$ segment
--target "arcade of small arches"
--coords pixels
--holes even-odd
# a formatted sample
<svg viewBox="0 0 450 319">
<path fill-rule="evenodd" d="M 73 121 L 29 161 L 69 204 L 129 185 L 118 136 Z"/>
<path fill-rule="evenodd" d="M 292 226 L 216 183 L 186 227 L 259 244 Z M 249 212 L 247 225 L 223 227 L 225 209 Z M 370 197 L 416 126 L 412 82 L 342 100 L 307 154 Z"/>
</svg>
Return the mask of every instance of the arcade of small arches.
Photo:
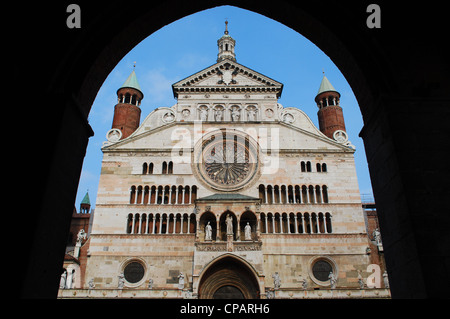
<svg viewBox="0 0 450 319">
<path fill-rule="evenodd" d="M 195 214 L 179 213 L 141 213 L 131 214 L 131 213 L 127 215 L 126 234 L 196 234 L 196 219 Z"/>
<path fill-rule="evenodd" d="M 316 213 L 315 212 L 309 213 L 308 212 L 302 213 L 299 212 L 295 213 L 291 212 L 291 213 L 270 213 L 260 213 L 261 227 L 261 233 L 266 234 L 272 233 L 273 234 L 309 234 L 332 233 L 332 224 L 331 222 L 332 216 L 329 212 L 323 213 L 322 212 Z"/>
<path fill-rule="evenodd" d="M 185 213 L 144 213 L 128 214 L 126 225 L 126 234 L 196 234 L 199 229 L 198 238 L 202 241 L 207 241 L 205 234 L 205 229 L 207 225 L 211 226 L 211 236 L 210 241 L 227 241 L 226 222 L 227 215 L 231 216 L 233 223 L 233 240 L 257 240 L 258 232 L 262 234 L 321 234 L 332 233 L 332 216 L 330 212 L 322 213 L 309 212 L 301 213 L 300 212 L 280 213 L 276 212 L 260 213 L 259 217 L 251 211 L 245 211 L 244 213 L 236 215 L 232 212 L 227 210 L 220 214 L 215 214 L 210 211 L 202 213 L 197 223 L 196 215 L 193 213 L 189 214 Z M 251 239 L 246 239 L 245 232 L 245 227 L 249 224 L 251 231 Z"/>
<path fill-rule="evenodd" d="M 133 105 L 138 106 L 142 103 L 136 94 L 131 95 L 130 93 L 126 93 L 124 94 L 119 94 L 118 97 L 118 103 L 132 104 Z"/>
<path fill-rule="evenodd" d="M 259 190 L 259 196 L 262 204 L 321 204 L 329 202 L 328 193 L 328 187 L 325 185 L 266 185 L 260 184 L 258 188 Z"/>
<path fill-rule="evenodd" d="M 130 189 L 130 204 L 144 204 L 179 205 L 192 205 L 197 197 L 197 185 L 189 186 L 190 185 L 183 186 L 169 185 L 161 186 L 155 185 L 151 186 L 133 185 Z"/>
</svg>

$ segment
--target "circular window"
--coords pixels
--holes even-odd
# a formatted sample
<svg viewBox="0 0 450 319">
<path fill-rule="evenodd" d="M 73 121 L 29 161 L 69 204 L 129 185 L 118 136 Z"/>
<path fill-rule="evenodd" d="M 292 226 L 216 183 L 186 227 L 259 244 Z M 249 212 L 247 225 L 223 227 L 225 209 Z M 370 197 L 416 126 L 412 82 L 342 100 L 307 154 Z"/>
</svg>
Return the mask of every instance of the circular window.
<svg viewBox="0 0 450 319">
<path fill-rule="evenodd" d="M 259 161 L 258 146 L 249 136 L 244 133 L 233 130 L 217 130 L 210 134 L 203 137 L 202 142 L 197 145 L 195 153 L 193 166 L 194 172 L 198 172 L 201 181 L 205 182 L 209 186 L 216 189 L 224 191 L 234 191 L 249 185 L 250 181 L 255 179 L 259 169 Z"/>
<path fill-rule="evenodd" d="M 143 266 L 140 262 L 134 261 L 127 264 L 124 269 L 124 276 L 126 281 L 130 283 L 136 283 L 143 279 L 145 271 L 144 267 Z"/>
<path fill-rule="evenodd" d="M 327 261 L 323 260 L 318 260 L 320 261 L 315 262 L 312 268 L 313 274 L 315 278 L 321 281 L 327 281 L 329 276 L 330 272 L 332 272 L 332 266 Z"/>
<path fill-rule="evenodd" d="M 323 257 L 317 257 L 310 260 L 310 264 L 308 272 L 312 281 L 321 286 L 330 286 L 330 280 L 329 276 L 331 271 L 335 276 L 338 272 L 337 265 L 335 261 L 331 258 L 321 256 Z"/>
</svg>

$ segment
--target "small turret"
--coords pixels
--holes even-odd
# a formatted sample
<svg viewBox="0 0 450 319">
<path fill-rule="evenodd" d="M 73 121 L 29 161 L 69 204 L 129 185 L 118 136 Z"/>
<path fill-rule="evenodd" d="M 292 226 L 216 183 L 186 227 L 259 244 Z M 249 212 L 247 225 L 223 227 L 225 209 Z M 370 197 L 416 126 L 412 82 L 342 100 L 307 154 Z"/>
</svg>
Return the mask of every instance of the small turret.
<svg viewBox="0 0 450 319">
<path fill-rule="evenodd" d="M 225 21 L 225 29 L 224 34 L 217 42 L 219 50 L 217 61 L 218 62 L 228 59 L 234 61 L 236 61 L 235 50 L 235 41 L 229 34 L 227 26 L 228 26 L 228 21 Z"/>
<path fill-rule="evenodd" d="M 140 116 L 141 112 L 140 105 L 144 95 L 143 94 L 138 83 L 134 69 L 130 75 L 122 86 L 117 92 L 118 100 L 118 104 L 116 104 L 114 111 L 114 115 L 112 127 L 121 130 L 122 134 L 121 140 L 132 134 L 139 126 L 140 122 Z"/>
<path fill-rule="evenodd" d="M 80 204 L 80 211 L 79 209 L 80 214 L 90 214 L 90 209 L 91 205 L 89 195 L 87 191 L 86 193 Z"/>
<path fill-rule="evenodd" d="M 342 131 L 346 131 L 344 122 L 343 111 L 339 104 L 340 100 L 340 93 L 336 91 L 324 74 L 317 96 L 316 94 L 315 101 L 319 109 L 318 113 L 319 127 L 320 131 L 330 138 L 334 139 L 333 134 L 338 130 Z"/>
</svg>

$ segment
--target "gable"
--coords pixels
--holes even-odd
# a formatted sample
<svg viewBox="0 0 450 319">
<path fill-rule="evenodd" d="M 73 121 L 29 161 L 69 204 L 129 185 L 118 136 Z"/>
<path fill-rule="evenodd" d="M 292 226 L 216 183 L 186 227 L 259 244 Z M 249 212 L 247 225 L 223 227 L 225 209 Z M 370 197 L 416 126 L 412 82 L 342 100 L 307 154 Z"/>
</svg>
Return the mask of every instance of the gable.
<svg viewBox="0 0 450 319">
<path fill-rule="evenodd" d="M 251 88 L 257 88 L 261 91 L 276 91 L 279 98 L 282 92 L 283 84 L 249 68 L 230 60 L 224 60 L 173 84 L 172 87 L 175 99 L 178 97 L 178 93 L 185 92 L 211 92 L 225 88 L 237 91 L 251 90 Z"/>
</svg>

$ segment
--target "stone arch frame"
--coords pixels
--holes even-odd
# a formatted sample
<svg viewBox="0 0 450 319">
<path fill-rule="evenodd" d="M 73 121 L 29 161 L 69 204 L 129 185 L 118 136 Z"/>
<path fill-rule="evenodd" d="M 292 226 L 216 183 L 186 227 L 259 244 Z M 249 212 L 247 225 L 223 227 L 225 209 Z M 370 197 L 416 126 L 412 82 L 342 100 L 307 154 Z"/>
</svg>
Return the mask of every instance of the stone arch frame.
<svg viewBox="0 0 450 319">
<path fill-rule="evenodd" d="M 194 292 L 196 288 L 200 299 L 211 299 L 215 291 L 223 286 L 230 285 L 239 289 L 243 294 L 245 299 L 255 299 L 260 297 L 261 291 L 264 291 L 264 287 L 258 273 L 252 265 L 247 261 L 245 259 L 231 253 L 227 253 L 213 259 L 204 267 L 199 275 L 198 282 L 198 287 L 194 287 Z M 242 281 L 240 282 L 236 277 L 224 275 L 220 273 L 216 275 L 210 273 L 220 262 L 228 261 L 232 263 L 235 263 L 247 271 L 247 274 L 250 278 L 246 286 Z M 250 281 L 256 293 L 251 294 L 247 286 Z"/>
<path fill-rule="evenodd" d="M 445 222 L 448 174 L 444 174 L 446 161 L 435 162 L 435 158 L 445 158 L 446 149 L 441 147 L 447 127 L 442 113 L 448 110 L 448 95 L 445 91 L 449 83 L 446 58 L 442 56 L 440 34 L 432 31 L 445 28 L 445 11 L 432 11 L 433 7 L 402 6 L 393 2 L 383 4 L 383 11 L 395 17 L 395 24 L 390 22 L 388 32 L 366 28 L 366 4 L 362 2 L 348 8 L 334 2 L 303 2 L 283 0 L 276 7 L 252 1 L 235 1 L 233 5 L 265 15 L 297 31 L 309 39 L 330 57 L 346 77 L 359 102 L 365 125 L 360 134 L 364 140 L 371 175 L 377 178 L 372 183 L 377 204 L 390 278 L 392 297 L 442 297 L 450 294 L 432 275 L 437 271 L 448 276 L 448 266 L 444 261 L 447 241 L 450 235 L 442 230 L 438 237 L 433 225 L 424 226 L 419 233 L 412 226 L 421 222 L 424 212 L 432 214 L 436 225 Z M 57 98 L 46 101 L 46 108 L 27 109 L 27 117 L 21 117 L 24 127 L 32 127 L 38 118 L 43 120 L 38 136 L 48 143 L 39 143 L 39 150 L 43 164 L 36 174 L 34 198 L 27 203 L 30 213 L 25 231 L 30 234 L 33 245 L 27 250 L 26 260 L 20 266 L 21 284 L 15 283 L 16 293 L 26 297 L 56 297 L 60 272 L 57 267 L 63 258 L 63 247 L 55 243 L 66 242 L 69 221 L 88 139 L 93 133 L 87 120 L 90 107 L 103 81 L 122 57 L 144 38 L 167 24 L 193 13 L 228 2 L 199 0 L 187 7 L 174 0 L 162 3 L 145 1 L 129 7 L 120 2 L 111 2 L 107 8 L 98 3 L 83 4 L 83 11 L 92 13 L 83 17 L 83 29 L 69 30 L 56 19 L 40 19 L 49 16 L 59 16 L 62 8 L 48 4 L 32 5 L 23 20 L 32 22 L 39 16 L 38 28 L 23 28 L 13 40 L 12 48 L 21 52 L 37 37 L 48 50 L 45 57 L 39 57 L 38 72 L 34 72 L 30 81 L 37 85 L 28 88 L 29 94 L 22 96 L 22 87 L 16 86 L 12 95 L 21 96 L 23 104 L 33 105 L 35 97 L 43 93 Z M 32 58 L 15 66 L 15 74 L 24 74 L 37 65 Z M 64 34 L 57 43 L 39 36 L 56 30 Z M 433 130 L 410 131 L 408 124 L 421 120 L 423 127 L 433 126 Z M 414 158 L 418 148 L 435 155 L 428 158 Z M 413 53 L 408 59 L 392 49 L 393 45 Z M 42 257 L 41 249 L 48 241 L 56 244 L 49 248 L 47 258 Z M 410 24 L 428 17 L 434 17 L 425 24 Z M 410 32 L 403 33 L 403 25 L 409 25 Z M 59 125 L 44 125 L 50 119 Z M 416 183 L 410 183 L 409 176 L 415 176 Z M 405 284 L 412 276 L 416 279 L 413 283 Z M 400 172 L 399 163 L 408 163 Z M 430 201 L 422 200 L 425 193 L 429 195 Z M 433 247 L 433 254 L 429 255 L 429 247 Z M 424 141 L 421 145 L 414 144 L 419 140 Z M 433 138 L 434 144 L 425 143 Z M 341 25 L 342 19 L 350 22 Z"/>
</svg>

